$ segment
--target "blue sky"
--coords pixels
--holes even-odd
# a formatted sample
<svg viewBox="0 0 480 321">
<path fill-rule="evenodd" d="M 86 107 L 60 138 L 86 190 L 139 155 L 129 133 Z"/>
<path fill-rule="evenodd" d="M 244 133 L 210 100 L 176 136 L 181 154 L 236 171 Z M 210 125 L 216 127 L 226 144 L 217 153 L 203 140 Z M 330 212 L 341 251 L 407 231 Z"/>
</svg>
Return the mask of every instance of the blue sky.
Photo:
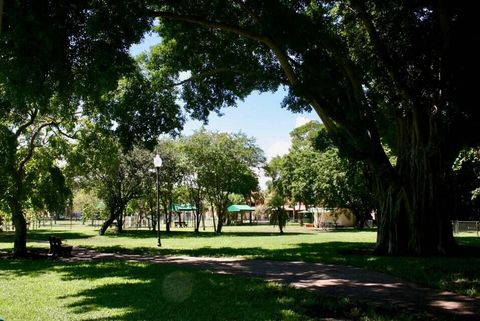
<svg viewBox="0 0 480 321">
<path fill-rule="evenodd" d="M 240 131 L 251 137 L 255 137 L 257 143 L 264 151 L 268 159 L 274 156 L 283 154 L 287 152 L 290 145 L 290 141 L 289 132 L 299 125 L 302 125 L 310 120 L 319 120 L 319 117 L 314 113 L 295 114 L 287 110 L 280 107 L 281 102 L 286 92 L 281 89 L 275 93 L 253 93 L 243 101 L 238 101 L 238 108 L 228 108 L 222 109 L 222 116 L 211 114 L 208 121 L 208 125 L 205 126 L 208 130 L 235 133 Z M 148 50 L 151 46 L 160 42 L 158 35 L 148 33 L 140 44 L 132 46 L 130 50 L 132 55 L 136 55 L 143 51 Z M 190 120 L 185 125 L 183 134 L 188 135 L 202 126 L 202 122 Z M 264 187 L 265 177 L 260 177 L 261 187 Z"/>
</svg>

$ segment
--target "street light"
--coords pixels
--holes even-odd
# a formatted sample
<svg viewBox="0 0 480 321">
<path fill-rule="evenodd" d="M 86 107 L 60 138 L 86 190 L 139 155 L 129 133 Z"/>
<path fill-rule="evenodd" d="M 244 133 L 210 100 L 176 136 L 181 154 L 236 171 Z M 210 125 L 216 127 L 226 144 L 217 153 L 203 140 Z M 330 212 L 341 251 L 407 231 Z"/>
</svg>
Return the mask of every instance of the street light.
<svg viewBox="0 0 480 321">
<path fill-rule="evenodd" d="M 157 236 L 158 242 L 157 246 L 161 248 L 160 228 L 160 220 L 159 201 L 159 192 L 160 194 L 159 187 L 159 172 L 160 168 L 162 165 L 162 160 L 161 158 L 157 153 L 154 159 L 154 165 L 156 169 L 156 173 L 157 181 L 156 179 L 157 189 Z"/>
</svg>

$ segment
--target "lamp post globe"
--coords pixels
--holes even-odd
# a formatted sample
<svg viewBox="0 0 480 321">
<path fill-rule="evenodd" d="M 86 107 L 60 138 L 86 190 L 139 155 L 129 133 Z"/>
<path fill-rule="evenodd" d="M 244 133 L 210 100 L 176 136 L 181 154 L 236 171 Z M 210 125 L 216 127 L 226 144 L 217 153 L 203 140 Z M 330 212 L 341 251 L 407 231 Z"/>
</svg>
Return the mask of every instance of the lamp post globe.
<svg viewBox="0 0 480 321">
<path fill-rule="evenodd" d="M 160 226 L 160 221 L 159 200 L 159 193 L 160 195 L 159 186 L 159 174 L 160 168 L 162 165 L 162 160 L 161 158 L 157 153 L 153 160 L 156 171 L 156 175 L 157 195 L 157 206 L 156 210 L 157 218 L 157 238 L 158 242 L 156 246 L 161 247 Z"/>
</svg>

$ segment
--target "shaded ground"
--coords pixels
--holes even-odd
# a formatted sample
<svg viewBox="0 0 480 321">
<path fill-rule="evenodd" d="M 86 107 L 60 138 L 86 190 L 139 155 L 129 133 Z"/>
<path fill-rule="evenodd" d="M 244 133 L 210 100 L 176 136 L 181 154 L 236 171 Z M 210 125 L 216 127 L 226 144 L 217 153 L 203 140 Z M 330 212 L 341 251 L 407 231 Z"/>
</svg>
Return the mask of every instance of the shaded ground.
<svg viewBox="0 0 480 321">
<path fill-rule="evenodd" d="M 216 273 L 225 274 L 234 274 L 265 279 L 290 285 L 294 287 L 337 296 L 346 296 L 378 306 L 388 305 L 396 307 L 414 314 L 423 314 L 428 313 L 438 316 L 444 316 L 458 320 L 480 320 L 480 308 L 478 300 L 448 292 L 420 287 L 414 284 L 405 282 L 389 275 L 360 268 L 318 263 L 272 261 L 264 260 L 251 260 L 232 258 L 215 258 L 176 256 L 144 256 L 136 254 L 103 253 L 84 249 L 76 249 L 73 257 L 61 259 L 68 262 L 87 262 L 97 260 L 106 260 L 117 259 L 138 262 L 186 266 L 209 270 Z"/>
</svg>

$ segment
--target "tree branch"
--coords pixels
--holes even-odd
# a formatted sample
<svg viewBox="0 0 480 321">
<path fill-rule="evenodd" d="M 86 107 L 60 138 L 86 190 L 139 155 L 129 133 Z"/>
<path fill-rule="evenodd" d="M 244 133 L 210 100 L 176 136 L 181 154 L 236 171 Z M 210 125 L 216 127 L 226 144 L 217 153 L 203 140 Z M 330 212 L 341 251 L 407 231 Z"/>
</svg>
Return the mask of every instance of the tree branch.
<svg viewBox="0 0 480 321">
<path fill-rule="evenodd" d="M 67 133 L 61 129 L 59 124 L 57 123 L 53 123 L 52 126 L 55 127 L 58 133 L 63 136 L 72 139 L 77 139 L 77 135 L 79 131 L 78 130 L 71 134 Z"/>
<path fill-rule="evenodd" d="M 210 21 L 198 16 L 190 15 L 182 15 L 161 11 L 151 11 L 151 14 L 156 17 L 196 24 L 208 28 L 217 29 L 233 33 L 264 44 L 272 50 L 276 56 L 289 81 L 293 86 L 297 86 L 299 83 L 298 79 L 291 65 L 290 64 L 288 56 L 284 50 L 271 39 L 265 36 L 246 30 L 241 27 L 224 23 Z"/>
<path fill-rule="evenodd" d="M 212 76 L 223 73 L 227 73 L 229 72 L 244 75 L 251 75 L 256 74 L 255 72 L 243 70 L 236 68 L 217 68 L 217 69 L 205 71 L 178 82 L 173 84 L 173 86 L 179 86 L 185 84 L 185 83 Z"/>
<path fill-rule="evenodd" d="M 52 124 L 54 123 L 45 123 L 41 125 L 40 125 L 34 132 L 31 137 L 28 144 L 28 149 L 27 154 L 24 159 L 20 162 L 18 167 L 17 172 L 23 172 L 25 166 L 28 161 L 33 157 L 33 153 L 37 145 L 35 145 L 35 141 L 38 135 L 41 131 L 43 128 L 54 125 Z"/>
<path fill-rule="evenodd" d="M 25 130 L 34 123 L 38 114 L 38 110 L 36 107 L 30 116 L 30 119 L 25 123 L 19 126 L 16 132 L 15 133 L 15 137 L 18 138 L 22 133 Z"/>
<path fill-rule="evenodd" d="M 411 101 L 415 101 L 414 96 L 410 92 L 408 86 L 404 83 L 398 70 L 393 67 L 398 65 L 390 56 L 387 49 L 382 41 L 378 32 L 374 25 L 371 17 L 362 1 L 354 0 L 349 0 L 352 6 L 366 30 L 377 56 L 379 57 L 387 71 L 388 74 L 395 86 L 399 88 L 400 92 L 404 98 Z"/>
</svg>

